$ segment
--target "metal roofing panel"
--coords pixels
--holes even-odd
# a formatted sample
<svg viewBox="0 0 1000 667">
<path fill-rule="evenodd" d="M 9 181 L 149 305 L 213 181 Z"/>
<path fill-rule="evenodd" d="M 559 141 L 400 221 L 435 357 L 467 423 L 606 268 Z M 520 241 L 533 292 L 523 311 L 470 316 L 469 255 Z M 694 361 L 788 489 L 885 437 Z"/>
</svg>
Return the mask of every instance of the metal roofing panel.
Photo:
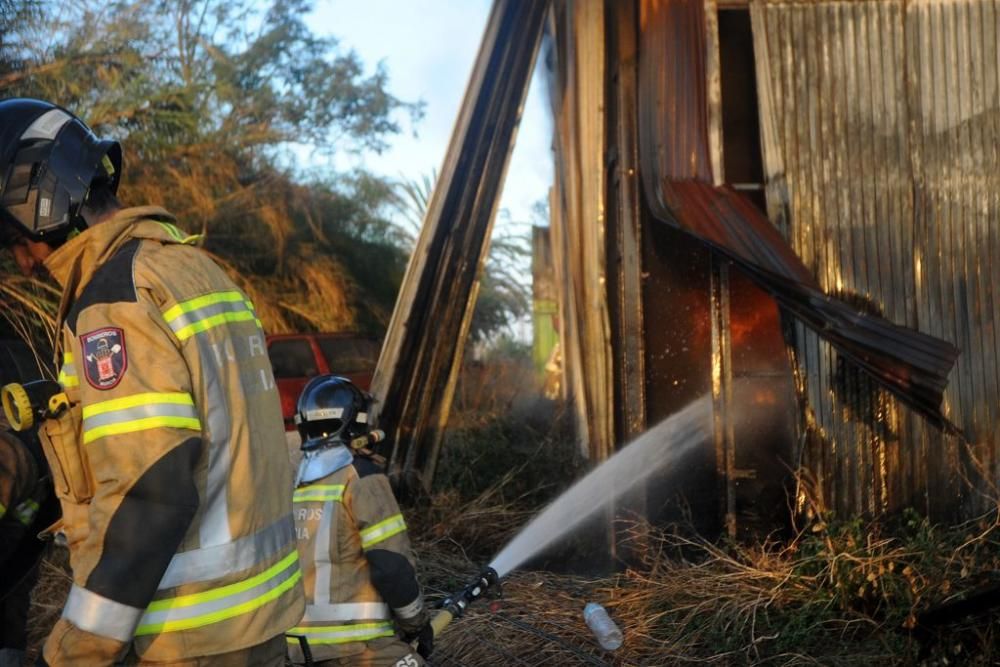
<svg viewBox="0 0 1000 667">
<path fill-rule="evenodd" d="M 826 344 L 804 332 L 799 339 L 800 363 L 808 370 L 809 399 L 830 442 L 825 453 L 857 480 L 851 457 L 870 450 L 870 443 L 906 446 L 896 457 L 902 479 L 894 490 L 915 504 L 962 494 L 959 479 L 979 475 L 986 484 L 1000 476 L 1000 373 L 997 322 L 1000 317 L 1000 235 L 997 231 L 1000 212 L 1000 58 L 997 3 L 984 0 L 870 0 L 855 2 L 756 2 L 752 4 L 769 213 L 785 227 L 790 243 L 826 291 L 956 345 L 962 352 L 943 397 L 943 413 L 960 427 L 974 445 L 967 451 L 957 439 L 926 431 L 920 422 L 857 385 L 846 395 L 830 391 L 846 377 Z M 879 415 L 861 428 L 844 425 L 844 414 L 875 410 Z M 841 506 L 855 507 L 866 502 L 854 492 Z M 980 501 L 968 497 L 970 509 Z"/>
</svg>

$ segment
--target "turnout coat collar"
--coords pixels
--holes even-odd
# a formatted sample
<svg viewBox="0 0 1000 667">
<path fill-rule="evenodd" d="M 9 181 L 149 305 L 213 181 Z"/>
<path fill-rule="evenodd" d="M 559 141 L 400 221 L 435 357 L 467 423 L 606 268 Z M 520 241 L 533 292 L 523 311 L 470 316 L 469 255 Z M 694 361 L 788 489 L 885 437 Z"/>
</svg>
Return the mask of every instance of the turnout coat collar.
<svg viewBox="0 0 1000 667">
<path fill-rule="evenodd" d="M 44 266 L 63 289 L 57 317 L 57 330 L 60 330 L 68 312 L 97 269 L 114 255 L 129 240 L 137 238 L 155 240 L 165 244 L 191 243 L 201 237 L 185 236 L 174 225 L 176 218 L 160 206 L 144 206 L 120 209 L 107 220 L 85 230 L 52 252 L 44 262 Z"/>
</svg>

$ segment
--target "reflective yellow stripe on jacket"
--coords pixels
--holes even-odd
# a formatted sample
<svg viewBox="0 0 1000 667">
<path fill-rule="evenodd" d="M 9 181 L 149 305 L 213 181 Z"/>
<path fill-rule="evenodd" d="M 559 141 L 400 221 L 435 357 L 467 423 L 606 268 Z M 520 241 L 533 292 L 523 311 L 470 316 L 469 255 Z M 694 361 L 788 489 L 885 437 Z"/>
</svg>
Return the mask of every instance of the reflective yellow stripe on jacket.
<svg viewBox="0 0 1000 667">
<path fill-rule="evenodd" d="M 58 382 L 65 388 L 71 388 L 79 385 L 79 380 L 75 366 L 73 354 L 68 352 L 63 354 L 63 361 L 58 378 Z"/>
<path fill-rule="evenodd" d="M 161 221 L 156 221 L 173 239 L 182 244 L 191 245 L 196 243 L 205 237 L 201 234 L 188 235 L 172 223 Z"/>
<path fill-rule="evenodd" d="M 83 409 L 83 440 L 85 444 L 106 436 L 129 433 L 164 427 L 189 429 L 200 432 L 202 428 L 192 396 L 185 392 L 165 393 L 150 392 L 138 394 L 87 405 Z"/>
<path fill-rule="evenodd" d="M 293 502 L 305 502 L 334 501 L 338 502 L 342 501 L 345 485 L 332 485 L 318 484 L 303 487 L 295 490 L 293 496 Z"/>
<path fill-rule="evenodd" d="M 332 517 L 332 512 L 328 509 L 324 514 L 317 539 L 314 560 L 315 573 L 311 598 L 313 603 L 308 605 L 302 621 L 306 623 L 326 623 L 326 625 L 304 625 L 295 627 L 287 632 L 287 642 L 293 646 L 298 646 L 297 636 L 305 636 L 310 645 L 336 645 L 395 636 L 388 605 L 381 602 L 362 602 L 330 603 L 330 589 L 331 567 L 328 549 Z M 334 503 L 342 502 L 345 489 L 345 484 L 313 484 L 296 489 L 293 495 L 293 503 L 320 502 L 327 503 L 328 508 Z M 356 621 L 331 625 L 336 621 Z"/>
<path fill-rule="evenodd" d="M 406 526 L 402 514 L 397 514 L 380 522 L 360 531 L 362 544 L 362 548 L 366 550 L 386 539 L 406 530 Z"/>
<path fill-rule="evenodd" d="M 369 641 L 378 638 L 396 636 L 391 622 L 378 622 L 376 623 L 363 623 L 322 626 L 305 626 L 295 627 L 288 631 L 287 643 L 297 645 L 298 641 L 293 635 L 304 635 L 310 645 L 333 644 L 340 644 L 363 641 Z"/>
<path fill-rule="evenodd" d="M 177 304 L 163 312 L 163 317 L 178 339 L 183 341 L 197 334 L 227 323 L 253 321 L 261 326 L 251 303 L 240 291 L 231 290 L 207 294 Z"/>
<path fill-rule="evenodd" d="M 199 593 L 157 600 L 150 604 L 143 615 L 135 632 L 136 636 L 164 633 L 202 627 L 247 613 L 268 603 L 293 587 L 302 576 L 297 551 L 293 550 L 290 554 L 266 570 L 244 581 Z"/>
</svg>

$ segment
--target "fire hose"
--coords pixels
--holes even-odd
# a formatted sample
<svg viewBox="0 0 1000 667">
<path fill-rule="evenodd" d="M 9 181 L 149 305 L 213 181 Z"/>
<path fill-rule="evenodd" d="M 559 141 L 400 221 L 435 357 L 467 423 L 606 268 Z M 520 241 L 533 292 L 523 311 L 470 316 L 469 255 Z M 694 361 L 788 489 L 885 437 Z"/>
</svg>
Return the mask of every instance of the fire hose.
<svg viewBox="0 0 1000 667">
<path fill-rule="evenodd" d="M 433 616 L 430 623 L 435 639 L 455 619 L 460 618 L 465 612 L 469 605 L 482 597 L 489 591 L 493 591 L 498 597 L 502 595 L 498 573 L 491 567 L 487 567 L 471 582 L 461 590 L 450 595 L 437 605 L 438 610 Z M 306 667 L 310 667 L 314 664 L 311 651 L 306 637 L 302 635 L 288 634 L 290 638 L 297 640 L 302 651 Z"/>
<path fill-rule="evenodd" d="M 43 419 L 56 417 L 69 406 L 68 398 L 58 383 L 50 380 L 39 380 L 22 384 L 12 382 L 0 388 L 0 400 L 7 420 L 15 431 L 26 431 Z M 502 594 L 498 573 L 491 567 L 487 567 L 463 589 L 450 595 L 437 605 L 438 610 L 431 620 L 430 625 L 436 638 L 453 620 L 463 616 L 468 606 L 491 591 L 499 598 Z M 363 450 L 385 438 L 383 431 L 376 430 L 350 442 L 349 447 L 354 450 Z M 307 666 L 313 662 L 306 637 L 294 636 L 301 643 Z"/>
</svg>

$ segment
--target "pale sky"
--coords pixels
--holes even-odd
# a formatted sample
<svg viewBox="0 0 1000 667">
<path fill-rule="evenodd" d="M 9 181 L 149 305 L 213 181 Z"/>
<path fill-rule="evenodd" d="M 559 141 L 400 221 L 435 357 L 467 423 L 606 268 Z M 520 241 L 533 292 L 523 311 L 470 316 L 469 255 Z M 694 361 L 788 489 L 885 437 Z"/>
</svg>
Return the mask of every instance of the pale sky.
<svg viewBox="0 0 1000 667">
<path fill-rule="evenodd" d="M 315 33 L 337 37 L 343 49 L 353 49 L 358 53 L 369 72 L 381 61 L 388 72 L 388 89 L 396 97 L 406 101 L 423 100 L 426 114 L 414 127 L 402 116 L 403 133 L 389 139 L 390 148 L 381 155 L 367 154 L 352 160 L 341 156 L 338 167 L 359 164 L 376 173 L 400 180 L 417 180 L 435 170 L 439 172 L 492 3 L 488 0 L 319 0 L 308 24 Z M 536 67 L 510 164 L 500 206 L 509 210 L 514 221 L 529 221 L 531 208 L 535 201 L 546 198 L 552 179 L 551 122 L 544 82 Z"/>
</svg>

